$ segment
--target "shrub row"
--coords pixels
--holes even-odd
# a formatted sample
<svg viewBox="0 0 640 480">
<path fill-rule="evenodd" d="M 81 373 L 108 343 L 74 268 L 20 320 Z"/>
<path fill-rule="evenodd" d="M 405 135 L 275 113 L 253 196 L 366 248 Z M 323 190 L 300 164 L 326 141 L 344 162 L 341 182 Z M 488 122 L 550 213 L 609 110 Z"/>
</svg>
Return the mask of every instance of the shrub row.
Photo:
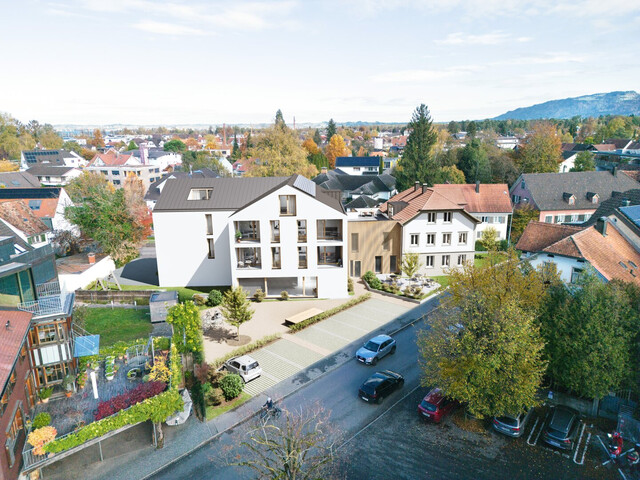
<svg viewBox="0 0 640 480">
<path fill-rule="evenodd" d="M 178 391 L 178 383 L 172 378 L 171 387 L 166 391 L 136 404 L 125 410 L 120 411 L 113 415 L 87 425 L 68 435 L 64 436 L 45 445 L 44 450 L 48 453 L 54 453 L 68 450 L 100 436 L 128 425 L 132 425 L 149 420 L 155 423 L 162 422 L 171 415 L 183 408 L 182 398 Z M 171 367 L 172 375 L 180 376 L 181 367 L 180 366 L 181 358 L 173 344 L 171 348 Z"/>
<path fill-rule="evenodd" d="M 153 381 L 151 382 L 142 383 L 132 390 L 116 396 L 108 400 L 100 402 L 94 415 L 95 420 L 100 420 L 114 414 L 131 406 L 139 403 L 149 398 L 157 395 L 163 392 L 166 387 L 166 383 Z"/>
<path fill-rule="evenodd" d="M 299 331 L 315 323 L 323 320 L 338 313 L 367 300 L 371 297 L 371 293 L 365 293 L 343 304 L 321 313 L 290 327 L 290 331 Z"/>
<path fill-rule="evenodd" d="M 266 336 L 258 340 L 243 346 L 236 349 L 224 356 L 216 359 L 211 363 L 211 367 L 217 368 L 221 367 L 228 359 L 238 356 L 247 354 L 260 348 L 281 338 L 280 332 L 275 334 Z"/>
</svg>

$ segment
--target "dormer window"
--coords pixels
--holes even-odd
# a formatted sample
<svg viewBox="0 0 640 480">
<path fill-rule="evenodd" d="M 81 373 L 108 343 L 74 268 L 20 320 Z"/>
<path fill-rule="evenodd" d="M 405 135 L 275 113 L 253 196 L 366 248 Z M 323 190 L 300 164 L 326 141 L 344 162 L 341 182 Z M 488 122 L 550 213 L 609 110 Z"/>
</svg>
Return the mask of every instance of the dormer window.
<svg viewBox="0 0 640 480">
<path fill-rule="evenodd" d="M 188 200 L 209 200 L 212 195 L 212 188 L 192 188 L 189 193 Z"/>
<path fill-rule="evenodd" d="M 568 193 L 564 192 L 566 193 L 563 193 L 563 200 L 567 202 L 570 205 L 574 205 L 575 203 L 576 198 L 574 194 Z"/>
<path fill-rule="evenodd" d="M 597 193 L 591 192 L 587 192 L 586 196 L 589 201 L 594 204 L 597 204 L 599 201 L 599 196 Z"/>
<path fill-rule="evenodd" d="M 388 211 L 389 217 L 393 217 L 394 213 L 393 205 L 390 204 L 388 207 Z"/>
</svg>

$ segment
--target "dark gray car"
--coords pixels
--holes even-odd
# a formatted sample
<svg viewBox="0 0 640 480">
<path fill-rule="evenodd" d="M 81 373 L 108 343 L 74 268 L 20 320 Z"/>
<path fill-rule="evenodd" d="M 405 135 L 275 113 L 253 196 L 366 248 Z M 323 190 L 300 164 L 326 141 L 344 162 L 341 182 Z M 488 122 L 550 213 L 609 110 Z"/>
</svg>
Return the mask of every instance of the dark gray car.
<svg viewBox="0 0 640 480">
<path fill-rule="evenodd" d="M 580 415 L 578 411 L 572 408 L 562 405 L 554 408 L 549 422 L 545 430 L 544 437 L 544 441 L 549 444 L 556 447 L 567 450 L 572 450 L 579 429 L 580 421 Z"/>
<path fill-rule="evenodd" d="M 519 437 L 524 433 L 524 429 L 528 421 L 532 414 L 533 410 L 534 409 L 528 408 L 523 412 L 515 415 L 505 415 L 498 417 L 494 417 L 492 424 L 495 431 L 513 437 Z"/>
</svg>

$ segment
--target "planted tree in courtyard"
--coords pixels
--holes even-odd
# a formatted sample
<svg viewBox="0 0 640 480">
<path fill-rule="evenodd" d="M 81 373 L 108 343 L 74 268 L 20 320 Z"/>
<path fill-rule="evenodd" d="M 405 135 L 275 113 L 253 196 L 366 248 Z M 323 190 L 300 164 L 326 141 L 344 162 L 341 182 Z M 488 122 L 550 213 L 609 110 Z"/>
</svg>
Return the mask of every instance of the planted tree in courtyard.
<svg viewBox="0 0 640 480">
<path fill-rule="evenodd" d="M 191 300 L 175 305 L 168 310 L 166 322 L 173 326 L 173 341 L 179 353 L 193 353 L 197 356 L 202 356 L 202 326 L 199 309 Z M 202 358 L 194 358 L 197 364 L 201 362 Z"/>
<path fill-rule="evenodd" d="M 233 464 L 253 470 L 256 478 L 264 479 L 301 480 L 313 480 L 325 478 L 333 478 L 335 471 L 335 448 L 341 437 L 329 423 L 330 414 L 318 406 L 293 412 L 283 411 L 283 418 L 276 422 L 262 422 L 247 432 L 245 439 L 241 444 L 242 452 L 236 457 L 243 459 Z"/>
<path fill-rule="evenodd" d="M 569 171 L 575 172 L 594 171 L 596 167 L 595 162 L 594 156 L 591 152 L 587 151 L 581 151 L 577 156 L 574 163 L 574 167 Z"/>
<path fill-rule="evenodd" d="M 536 394 L 541 384 L 546 366 L 543 356 L 544 343 L 536 320 L 537 313 L 546 296 L 547 285 L 557 283 L 557 273 L 540 271 L 521 266 L 516 254 L 512 251 L 505 262 L 497 265 L 490 261 L 480 269 L 468 264 L 451 272 L 449 285 L 450 297 L 443 303 L 439 313 L 432 317 L 431 328 L 420 333 L 418 342 L 421 360 L 423 386 L 438 385 L 448 396 L 466 404 L 469 411 L 479 417 L 501 415 L 507 412 L 518 412 L 526 405 L 537 404 Z"/>
<path fill-rule="evenodd" d="M 242 324 L 252 319 L 254 311 L 250 307 L 250 302 L 247 297 L 246 292 L 239 286 L 226 291 L 220 308 L 226 321 L 237 328 L 237 334 L 239 337 L 239 329 Z"/>
<path fill-rule="evenodd" d="M 530 204 L 526 204 L 515 209 L 512 216 L 510 234 L 512 244 L 516 244 L 530 221 L 537 221 L 539 218 L 540 212 Z"/>
<path fill-rule="evenodd" d="M 488 227 L 481 233 L 481 242 L 484 248 L 489 251 L 496 250 L 497 246 L 498 238 L 498 231 L 493 227 Z"/>
<path fill-rule="evenodd" d="M 422 264 L 420 261 L 418 253 L 408 253 L 404 255 L 402 262 L 401 269 L 409 278 L 414 276 L 422 266 Z"/>
</svg>

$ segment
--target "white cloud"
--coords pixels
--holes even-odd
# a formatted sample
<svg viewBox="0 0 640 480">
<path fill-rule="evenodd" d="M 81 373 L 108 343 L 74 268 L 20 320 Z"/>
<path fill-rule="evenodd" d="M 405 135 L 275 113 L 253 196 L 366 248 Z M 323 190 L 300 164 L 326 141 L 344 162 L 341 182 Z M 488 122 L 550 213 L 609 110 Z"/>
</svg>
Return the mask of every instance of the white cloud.
<svg viewBox="0 0 640 480">
<path fill-rule="evenodd" d="M 435 43 L 443 45 L 463 45 L 467 46 L 480 45 L 495 45 L 504 43 L 510 39 L 511 35 L 503 32 L 494 32 L 480 35 L 466 34 L 462 32 L 450 33 L 444 40 L 436 40 Z"/>
<path fill-rule="evenodd" d="M 411 83 L 424 82 L 456 76 L 460 76 L 479 71 L 482 67 L 472 65 L 463 66 L 447 68 L 440 70 L 417 69 L 389 72 L 376 75 L 371 78 L 373 82 L 386 83 Z"/>
<path fill-rule="evenodd" d="M 206 35 L 207 33 L 199 29 L 192 28 L 187 26 L 169 23 L 152 21 L 142 21 L 133 25 L 134 28 L 144 31 L 157 34 L 168 35 Z"/>
</svg>

